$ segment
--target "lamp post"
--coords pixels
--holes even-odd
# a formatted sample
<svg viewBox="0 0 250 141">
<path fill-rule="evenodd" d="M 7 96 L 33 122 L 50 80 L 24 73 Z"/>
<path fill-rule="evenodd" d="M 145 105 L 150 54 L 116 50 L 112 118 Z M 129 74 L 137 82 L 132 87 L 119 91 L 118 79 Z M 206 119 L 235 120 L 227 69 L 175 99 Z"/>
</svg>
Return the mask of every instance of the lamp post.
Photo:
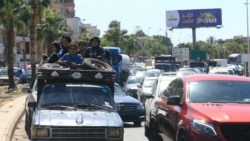
<svg viewBox="0 0 250 141">
<path fill-rule="evenodd" d="M 158 31 L 158 37 L 159 35 L 159 34 L 162 29 L 160 28 Z"/>
<path fill-rule="evenodd" d="M 147 37 L 149 37 L 149 31 L 151 28 L 152 27 L 148 27 L 147 32 Z"/>
<path fill-rule="evenodd" d="M 159 38 L 160 34 L 159 34 L 162 29 L 160 28 L 158 31 L 158 37 L 157 38 L 159 43 L 160 40 L 160 36 Z"/>
<path fill-rule="evenodd" d="M 245 2 L 246 6 L 246 10 L 247 22 L 247 40 L 248 54 L 248 73 L 249 74 L 245 75 L 249 77 L 250 71 L 249 73 L 250 69 L 250 63 L 249 50 L 250 46 L 249 48 L 249 26 L 248 13 L 248 3 L 249 5 L 248 0 L 246 0 L 246 4 Z"/>
</svg>

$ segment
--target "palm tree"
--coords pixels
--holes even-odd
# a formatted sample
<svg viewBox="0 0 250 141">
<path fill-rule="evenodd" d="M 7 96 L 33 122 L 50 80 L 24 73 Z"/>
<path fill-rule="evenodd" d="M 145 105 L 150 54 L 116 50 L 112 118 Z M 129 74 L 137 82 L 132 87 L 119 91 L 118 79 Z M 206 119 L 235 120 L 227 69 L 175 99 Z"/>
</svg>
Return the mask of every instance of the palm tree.
<svg viewBox="0 0 250 141">
<path fill-rule="evenodd" d="M 16 85 L 14 81 L 14 72 L 13 70 L 15 58 L 14 48 L 15 44 L 15 36 L 16 31 L 19 31 L 23 29 L 26 23 L 28 23 L 29 15 L 30 11 L 31 13 L 31 8 L 22 1 L 24 0 L 16 0 L 12 1 L 8 0 L 2 0 L 0 4 L 0 16 L 1 14 L 0 22 L 4 27 L 5 28 L 4 33 L 4 45 L 5 43 L 4 53 L 5 57 L 4 57 L 7 62 L 8 69 L 9 85 L 8 90 L 12 90 L 16 89 Z"/>
<path fill-rule="evenodd" d="M 127 34 L 128 31 L 126 30 L 121 30 L 120 24 L 121 23 L 115 20 L 113 21 L 111 21 L 110 25 L 109 23 L 109 28 L 106 32 L 104 36 L 104 38 L 106 38 L 108 40 L 113 42 L 114 44 L 114 46 L 118 47 L 121 45 L 118 43 L 123 41 L 123 37 Z"/>
<path fill-rule="evenodd" d="M 121 47 L 124 51 L 125 49 L 125 53 L 129 56 L 131 57 L 133 56 L 135 51 L 139 50 L 139 47 L 135 39 L 135 35 L 131 34 L 133 35 L 130 35 L 124 36 L 123 43 L 122 41 Z"/>
<path fill-rule="evenodd" d="M 41 18 L 42 13 L 41 15 L 43 9 L 48 7 L 50 4 L 51 0 L 29 0 L 29 4 L 32 8 L 33 12 L 31 14 L 31 19 L 29 25 L 30 41 L 31 55 L 30 53 L 31 59 L 32 75 L 32 79 L 35 75 L 36 69 L 36 37 L 36 25 L 37 23 Z"/>
<path fill-rule="evenodd" d="M 47 12 L 44 19 L 42 19 L 41 23 L 37 24 L 37 30 L 36 28 L 37 34 L 37 40 L 41 42 L 43 44 L 45 48 L 44 48 L 43 52 L 48 54 L 51 52 L 47 52 L 45 51 L 49 51 L 49 45 L 54 41 L 59 39 L 64 35 L 69 35 L 70 33 L 70 27 L 65 24 L 63 18 L 58 16 L 58 14 L 53 12 Z"/>
</svg>

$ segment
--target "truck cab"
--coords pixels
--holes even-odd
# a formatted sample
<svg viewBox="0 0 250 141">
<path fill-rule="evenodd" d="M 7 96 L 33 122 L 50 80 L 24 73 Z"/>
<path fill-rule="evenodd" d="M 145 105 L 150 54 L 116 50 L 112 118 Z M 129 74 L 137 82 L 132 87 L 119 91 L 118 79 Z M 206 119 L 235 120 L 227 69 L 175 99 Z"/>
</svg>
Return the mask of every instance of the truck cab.
<svg viewBox="0 0 250 141">
<path fill-rule="evenodd" d="M 57 64 L 50 64 L 48 63 L 38 68 L 37 74 L 32 84 L 31 88 L 26 89 L 27 95 L 25 111 L 25 128 L 27 133 L 31 140 L 96 140 L 119 141 L 123 141 L 123 122 L 117 111 L 117 108 L 114 101 L 114 86 L 115 72 L 113 71 L 89 70 L 64 68 Z"/>
<path fill-rule="evenodd" d="M 116 72 L 116 79 L 115 79 L 117 83 L 121 84 L 120 80 L 121 76 L 121 60 L 122 62 L 121 49 L 118 47 L 103 47 L 104 49 L 109 51 L 111 53 L 112 65 L 113 68 Z"/>
<path fill-rule="evenodd" d="M 168 55 L 162 55 L 160 56 L 155 56 L 155 60 L 154 67 L 156 69 L 162 70 L 164 72 L 176 71 L 176 58 L 174 56 Z"/>
</svg>

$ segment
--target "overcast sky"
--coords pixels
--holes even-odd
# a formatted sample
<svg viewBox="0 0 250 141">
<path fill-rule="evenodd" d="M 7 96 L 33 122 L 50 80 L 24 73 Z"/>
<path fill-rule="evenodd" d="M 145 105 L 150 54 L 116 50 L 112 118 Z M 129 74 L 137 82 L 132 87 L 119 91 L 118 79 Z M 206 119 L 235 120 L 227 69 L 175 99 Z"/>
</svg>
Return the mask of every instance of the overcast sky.
<svg viewBox="0 0 250 141">
<path fill-rule="evenodd" d="M 102 35 L 108 28 L 109 23 L 114 20 L 121 22 L 121 28 L 128 30 L 129 33 L 135 33 L 135 27 L 138 26 L 147 34 L 151 35 L 165 35 L 166 30 L 174 45 L 181 43 L 192 42 L 192 30 L 188 28 L 184 29 L 175 29 L 172 31 L 167 30 L 166 25 L 166 17 L 165 12 L 169 10 L 178 10 L 201 9 L 208 9 L 221 8 L 222 12 L 222 29 L 213 28 L 196 28 L 196 40 L 199 41 L 200 40 L 205 41 L 209 36 L 213 36 L 217 39 L 228 39 L 238 35 L 247 36 L 247 9 L 246 0 L 75 0 L 75 4 L 76 16 L 83 20 L 84 19 L 83 23 L 89 23 L 94 26 L 97 26 L 101 31 Z"/>
</svg>

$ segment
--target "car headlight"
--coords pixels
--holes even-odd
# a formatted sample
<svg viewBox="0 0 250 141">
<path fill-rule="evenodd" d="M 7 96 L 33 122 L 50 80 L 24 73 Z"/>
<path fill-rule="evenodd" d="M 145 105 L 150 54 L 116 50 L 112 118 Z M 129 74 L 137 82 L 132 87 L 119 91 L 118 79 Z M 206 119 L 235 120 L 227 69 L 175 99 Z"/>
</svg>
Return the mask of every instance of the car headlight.
<svg viewBox="0 0 250 141">
<path fill-rule="evenodd" d="M 139 105 L 138 103 L 136 108 L 137 110 L 144 109 L 144 107 L 142 103 L 140 101 Z"/>
<path fill-rule="evenodd" d="M 109 128 L 108 131 L 108 137 L 111 138 L 119 138 L 123 135 L 123 131 L 122 128 Z"/>
<path fill-rule="evenodd" d="M 212 136 L 216 136 L 217 134 L 212 124 L 206 122 L 202 120 L 196 119 L 195 119 L 191 121 L 191 124 L 193 128 L 202 133 L 208 135 Z"/>
<path fill-rule="evenodd" d="M 49 137 L 50 133 L 50 129 L 46 127 L 32 127 L 31 131 L 32 137 Z"/>
</svg>

